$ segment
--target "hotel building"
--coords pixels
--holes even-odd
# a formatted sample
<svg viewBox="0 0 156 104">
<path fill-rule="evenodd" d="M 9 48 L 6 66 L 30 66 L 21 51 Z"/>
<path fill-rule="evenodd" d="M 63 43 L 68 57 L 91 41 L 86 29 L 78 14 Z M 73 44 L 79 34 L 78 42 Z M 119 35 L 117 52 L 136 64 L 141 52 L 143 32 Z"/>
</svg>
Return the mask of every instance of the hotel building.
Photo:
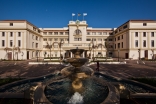
<svg viewBox="0 0 156 104">
<path fill-rule="evenodd" d="M 106 53 L 108 57 L 118 57 L 127 59 L 131 58 L 132 59 L 137 59 L 142 58 L 151 59 L 156 56 L 156 21 L 152 20 L 130 20 L 123 24 L 117 28 L 96 28 L 88 27 L 87 21 L 69 21 L 68 27 L 58 28 L 39 28 L 29 22 L 25 20 L 5 20 L 0 22 L 0 59 L 16 59 L 18 56 L 18 59 L 32 59 L 37 57 L 60 57 L 61 54 L 64 58 L 73 57 L 73 55 L 70 51 L 70 49 L 79 48 L 85 50 L 81 57 L 102 57 L 100 56 L 106 57 Z M 21 52 L 19 54 L 15 48 L 20 47 Z M 61 48 L 59 44 L 61 41 Z M 49 47 L 46 47 L 48 43 Z"/>
</svg>

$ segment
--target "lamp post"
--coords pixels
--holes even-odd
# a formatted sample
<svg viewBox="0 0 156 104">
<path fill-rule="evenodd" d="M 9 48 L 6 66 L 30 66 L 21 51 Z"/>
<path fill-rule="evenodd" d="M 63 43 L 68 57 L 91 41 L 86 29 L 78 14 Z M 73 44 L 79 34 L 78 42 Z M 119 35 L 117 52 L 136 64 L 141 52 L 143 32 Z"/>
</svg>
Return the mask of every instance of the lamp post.
<svg viewBox="0 0 156 104">
<path fill-rule="evenodd" d="M 139 61 L 140 59 L 140 49 L 138 49 L 139 57 Z"/>
<path fill-rule="evenodd" d="M 119 52 L 120 50 L 118 48 L 118 63 L 119 61 Z"/>
</svg>

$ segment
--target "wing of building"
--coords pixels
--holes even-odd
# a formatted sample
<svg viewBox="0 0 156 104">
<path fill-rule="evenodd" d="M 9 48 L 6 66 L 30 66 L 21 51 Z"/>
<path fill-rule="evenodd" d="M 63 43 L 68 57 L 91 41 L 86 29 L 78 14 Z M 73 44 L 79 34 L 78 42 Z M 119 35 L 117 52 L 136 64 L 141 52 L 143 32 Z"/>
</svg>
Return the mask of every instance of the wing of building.
<svg viewBox="0 0 156 104">
<path fill-rule="evenodd" d="M 156 53 L 156 21 L 152 20 L 130 20 L 123 24 L 117 28 L 96 28 L 88 27 L 87 21 L 69 21 L 68 27 L 58 28 L 39 28 L 29 22 L 25 20 L 4 20 L 0 22 L 0 59 L 32 59 L 38 57 L 58 57 L 62 56 L 63 58 L 74 57 L 70 51 L 70 49 L 76 48 L 85 49 L 84 53 L 83 53 L 82 57 L 90 57 L 88 58 L 97 57 L 118 57 L 127 59 L 128 58 L 136 59 L 143 58 L 152 59 Z"/>
</svg>

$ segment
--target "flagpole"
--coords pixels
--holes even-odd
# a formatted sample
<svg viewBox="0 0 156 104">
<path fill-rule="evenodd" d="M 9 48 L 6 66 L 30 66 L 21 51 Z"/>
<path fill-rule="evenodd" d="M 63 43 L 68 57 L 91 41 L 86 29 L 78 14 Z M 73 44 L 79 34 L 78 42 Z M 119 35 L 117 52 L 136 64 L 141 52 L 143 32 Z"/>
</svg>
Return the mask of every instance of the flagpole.
<svg viewBox="0 0 156 104">
<path fill-rule="evenodd" d="M 83 22 L 84 20 L 84 14 L 83 16 Z"/>
<path fill-rule="evenodd" d="M 77 14 L 77 21 L 78 19 L 78 12 Z"/>
</svg>

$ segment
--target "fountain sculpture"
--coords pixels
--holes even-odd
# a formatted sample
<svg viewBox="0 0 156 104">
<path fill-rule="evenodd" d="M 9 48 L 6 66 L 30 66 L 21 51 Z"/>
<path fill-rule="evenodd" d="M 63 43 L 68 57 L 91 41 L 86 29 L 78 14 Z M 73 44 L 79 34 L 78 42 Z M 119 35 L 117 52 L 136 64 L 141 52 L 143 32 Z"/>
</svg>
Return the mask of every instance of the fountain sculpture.
<svg viewBox="0 0 156 104">
<path fill-rule="evenodd" d="M 85 65 L 86 62 L 88 62 L 88 58 L 81 58 L 81 54 L 82 54 L 84 50 L 82 49 L 80 49 L 76 48 L 78 49 L 73 49 L 69 50 L 74 54 L 74 57 L 72 58 L 68 58 L 67 61 L 68 62 L 72 65 L 67 67 L 66 67 L 61 70 L 61 73 L 65 78 L 60 79 L 56 81 L 52 82 L 48 85 L 47 86 L 45 90 L 45 94 L 50 102 L 54 103 L 55 104 L 63 104 L 61 103 L 68 104 L 66 103 L 71 104 L 97 104 L 102 102 L 107 98 L 109 91 L 108 87 L 103 80 L 98 79 L 100 78 L 93 77 L 94 72 L 93 69 L 90 68 Z M 95 101 L 92 101 L 93 100 Z"/>
</svg>

